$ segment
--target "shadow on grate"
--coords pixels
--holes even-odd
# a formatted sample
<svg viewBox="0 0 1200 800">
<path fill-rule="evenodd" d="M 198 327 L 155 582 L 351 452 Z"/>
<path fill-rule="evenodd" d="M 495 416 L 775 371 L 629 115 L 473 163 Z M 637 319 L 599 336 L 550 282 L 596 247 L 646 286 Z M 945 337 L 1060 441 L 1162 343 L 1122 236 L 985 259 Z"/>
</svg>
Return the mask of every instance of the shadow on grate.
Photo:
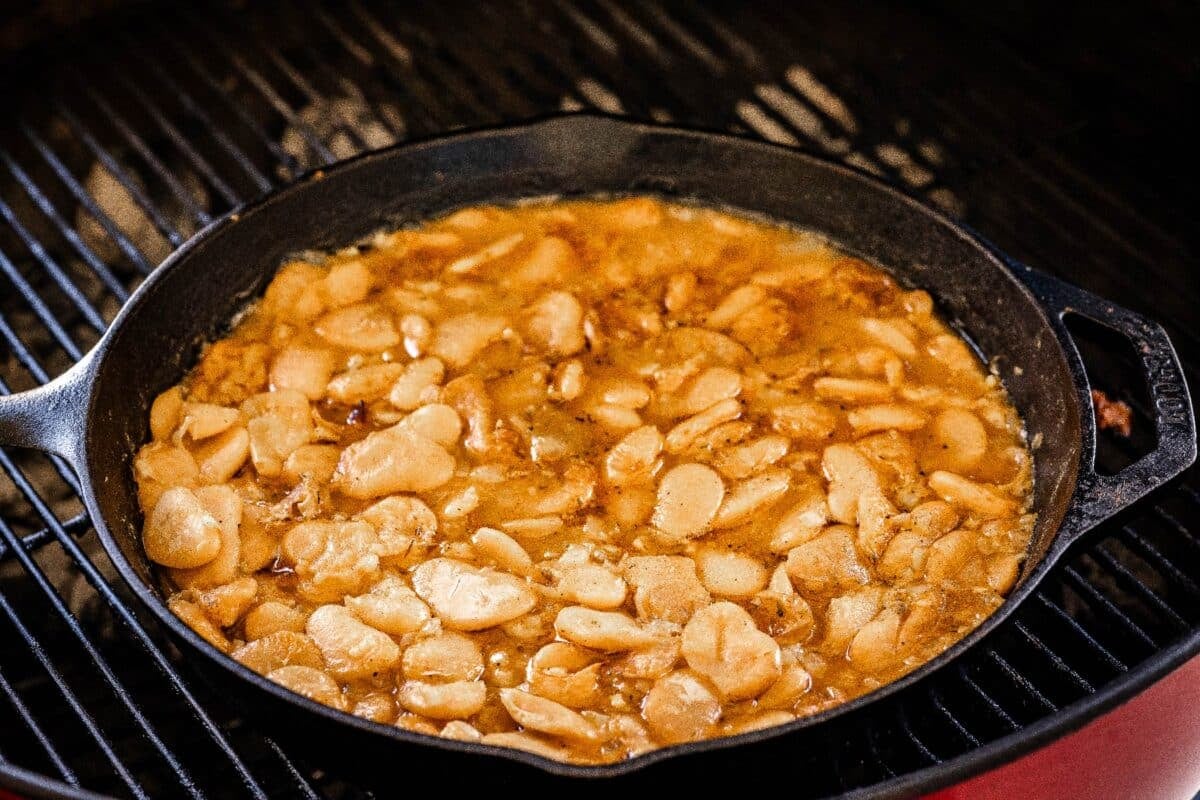
<svg viewBox="0 0 1200 800">
<path fill-rule="evenodd" d="M 1113 108 L 1095 99 L 1111 75 L 1092 82 L 1011 34 L 987 36 L 988 25 L 929 3 L 918 15 L 885 8 L 731 7 L 724 3 L 519 2 L 387 4 L 309 0 L 296 7 L 268 4 L 147 5 L 87 24 L 48 53 L 24 53 L 13 115 L 0 130 L 0 393 L 31 388 L 62 372 L 90 347 L 142 277 L 172 249 L 214 218 L 313 167 L 409 138 L 580 107 L 727 130 L 799 146 L 878 174 L 984 230 L 1014 254 L 1159 318 L 1171 327 L 1194 381 L 1200 292 L 1183 270 L 1200 248 L 1174 211 L 1154 222 L 1145 211 L 1164 176 L 1114 165 L 1120 192 L 1105 185 L 1097 166 L 1114 145 Z M 8 450 L 0 455 L 0 753 L 0 784 L 14 767 L 48 777 L 59 792 L 75 787 L 120 797 L 365 797 L 370 789 L 322 764 L 301 765 L 196 678 L 113 579 L 63 464 L 40 455 Z M 934 679 L 797 741 L 798 794 L 815 797 L 855 790 L 883 793 L 937 779 L 930 767 L 1012 751 L 1030 725 L 1058 724 L 1128 680 L 1145 681 L 1166 667 L 1168 647 L 1200 643 L 1200 496 L 1194 469 L 1179 486 L 1155 497 L 1079 546 L 1009 624 Z M 1128 379 L 1129 360 L 1099 331 L 1078 329 L 1096 383 L 1133 407 L 1134 436 L 1101 440 L 1101 462 L 1115 471 L 1145 448 L 1147 398 Z M 1154 105 L 1132 86 L 1112 89 L 1142 110 Z M 1122 119 L 1136 141 L 1145 123 Z"/>
</svg>

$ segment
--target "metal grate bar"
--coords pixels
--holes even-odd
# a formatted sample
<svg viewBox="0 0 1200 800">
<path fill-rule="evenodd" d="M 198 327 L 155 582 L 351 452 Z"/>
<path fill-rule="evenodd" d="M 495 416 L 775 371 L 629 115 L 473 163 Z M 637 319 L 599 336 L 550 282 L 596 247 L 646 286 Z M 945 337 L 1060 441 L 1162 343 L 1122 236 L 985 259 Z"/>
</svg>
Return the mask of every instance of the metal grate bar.
<svg viewBox="0 0 1200 800">
<path fill-rule="evenodd" d="M 259 192 L 269 191 L 273 184 L 257 167 L 247 153 L 237 146 L 224 131 L 175 79 L 151 62 L 139 46 L 127 37 L 126 42 L 132 53 L 147 69 L 148 73 L 156 75 L 160 83 L 165 86 L 180 103 L 185 111 L 201 124 L 227 154 L 255 184 Z M 240 197 L 230 202 L 236 205 Z"/>
<path fill-rule="evenodd" d="M 78 361 L 83 353 L 70 337 L 46 304 L 19 272 L 15 266 L 1 250 L 0 253 L 0 272 L 4 273 L 50 333 L 72 360 Z M 5 216 L 6 205 L 0 200 L 0 216 Z M 11 342 L 17 338 L 13 331 Z M 104 329 L 101 321 L 100 330 Z"/>
<path fill-rule="evenodd" d="M 1126 524 L 1121 527 L 1122 536 L 1121 541 L 1125 542 L 1130 548 L 1143 557 L 1162 574 L 1172 580 L 1191 595 L 1200 595 L 1200 587 L 1130 525 Z"/>
<path fill-rule="evenodd" d="M 54 610 L 71 631 L 113 694 L 126 709 L 145 737 L 159 753 L 179 778 L 184 789 L 193 797 L 200 798 L 194 780 L 170 748 L 166 744 L 88 637 L 83 628 L 73 616 L 41 568 L 21 546 L 19 540 L 6 523 L 0 520 L 0 533 L 28 576 L 32 578 Z M 5 453 L 0 452 L 0 463 L 11 472 L 14 466 Z"/>
<path fill-rule="evenodd" d="M 21 720 L 37 742 L 40 749 L 48 759 L 62 778 L 70 785 L 77 788 L 81 786 L 79 779 L 75 773 L 62 758 L 58 750 L 47 736 L 15 689 L 6 678 L 1 668 L 0 671 L 0 694 L 4 695 Z"/>
<path fill-rule="evenodd" d="M 308 102 L 315 105 L 319 104 L 322 99 L 321 95 L 291 66 L 275 47 L 259 43 L 259 48 L 282 75 L 307 98 Z M 356 130 L 342 119 L 335 131 L 346 136 L 352 143 L 356 151 L 361 152 L 368 149 L 366 142 Z"/>
<path fill-rule="evenodd" d="M 1093 584 L 1089 582 L 1072 566 L 1065 566 L 1063 572 L 1071 585 L 1088 603 L 1103 609 L 1106 615 L 1120 623 L 1125 631 L 1131 634 L 1149 648 L 1156 649 L 1157 645 L 1152 637 L 1097 589 Z"/>
<path fill-rule="evenodd" d="M 957 674 L 974 695 L 978 697 L 993 715 L 998 718 L 1011 730 L 1017 730 L 1020 726 L 991 695 L 985 690 L 968 674 L 966 669 L 960 664 L 956 670 Z"/>
<path fill-rule="evenodd" d="M 914 745 L 921 757 L 931 764 L 936 764 L 941 763 L 942 759 L 929 748 L 913 729 L 910 723 L 907 711 L 901 706 L 898 712 L 899 723 L 909 742 Z"/>
<path fill-rule="evenodd" d="M 0 200 L 0 216 L 18 236 L 71 303 L 97 332 L 103 331 L 106 326 L 101 316 L 81 290 L 48 254 L 35 237 L 32 236 L 7 204 Z M 29 184 L 28 177 L 11 160 L 6 151 L 0 150 L 0 158 L 18 182 L 24 185 Z M 45 198 L 34 188 L 27 188 L 28 195 L 41 205 Z"/>
<path fill-rule="evenodd" d="M 126 787 L 138 798 L 149 798 L 145 791 L 117 756 L 95 720 L 71 690 L 41 645 L 24 624 L 4 594 L 0 592 L 0 610 L 7 616 L 26 648 L 34 657 L 78 719 Z M 10 537 L 11 532 L 6 523 L 0 522 L 0 535 L 7 539 L 11 548 L 16 539 Z"/>
<path fill-rule="evenodd" d="M 501 54 L 505 44 L 502 39 L 497 43 L 488 37 L 478 40 L 450 39 L 443 44 L 464 69 L 481 79 L 495 92 L 494 98 L 499 110 L 512 117 L 527 117 L 535 114 L 539 104 L 514 86 L 505 70 L 499 67 L 504 63 Z M 441 3 L 420 3 L 420 18 L 432 26 L 440 25 L 444 27 L 450 23 Z M 496 28 L 497 38 L 503 37 L 506 28 L 499 24 Z M 431 38 L 429 33 L 425 33 L 425 38 Z"/>
<path fill-rule="evenodd" d="M 1187 528 L 1179 519 L 1179 518 L 1158 504 L 1154 504 L 1151 508 L 1154 515 L 1168 524 L 1174 533 L 1178 534 L 1180 537 L 1195 549 L 1200 548 L 1200 540 L 1197 539 L 1194 533 Z"/>
<path fill-rule="evenodd" d="M 1117 672 L 1122 673 L 1128 671 L 1128 667 L 1106 648 L 1074 619 L 1043 593 L 1039 591 L 1034 594 L 1039 603 L 1048 610 L 1077 636 L 1081 639 Z"/>
<path fill-rule="evenodd" d="M 130 196 L 159 232 L 174 247 L 180 246 L 185 239 L 182 233 L 166 219 L 155 204 L 151 201 L 138 183 L 120 166 L 109 152 L 98 143 L 88 128 L 80 121 L 76 115 L 56 100 L 54 104 L 55 113 L 63 119 L 89 151 Z"/>
<path fill-rule="evenodd" d="M 24 549 L 31 552 L 52 540 L 52 533 L 48 527 L 42 527 L 32 533 L 21 536 L 21 544 Z M 91 530 L 91 521 L 86 513 L 81 513 L 61 523 L 63 529 L 69 533 L 76 536 Z M 8 555 L 8 545 L 0 541 L 0 562 Z"/>
<path fill-rule="evenodd" d="M 1019 633 L 1060 672 L 1067 676 L 1076 686 L 1084 692 L 1089 694 L 1095 691 L 1095 687 L 1065 661 L 1062 657 L 1037 636 L 1020 620 L 1014 620 L 1013 627 Z"/>
<path fill-rule="evenodd" d="M 277 162 L 289 174 L 294 176 L 299 170 L 295 157 L 282 148 L 247 111 L 244 105 L 236 101 L 229 90 L 221 86 L 192 50 L 191 45 L 178 37 L 174 31 L 164 26 L 156 30 L 157 34 L 169 40 L 174 51 L 182 55 L 191 70 L 212 93 L 221 99 L 224 105 L 235 114 L 242 123 L 275 158 Z"/>
<path fill-rule="evenodd" d="M 106 602 L 151 658 L 172 689 L 188 706 L 193 717 L 227 758 L 247 788 L 258 798 L 266 798 L 266 794 L 216 725 L 199 703 L 158 647 L 154 645 L 145 629 L 71 537 L 57 522 L 52 522 L 50 526 L 59 543 L 75 563 L 88 582 Z M 17 471 L 8 454 L 0 448 L 0 464 L 9 474 L 17 488 L 43 518 L 53 520 L 53 514 L 25 477 Z M 77 625 L 68 612 L 65 619 L 68 625 Z M 54 461 L 61 466 L 61 459 L 54 457 Z"/>
<path fill-rule="evenodd" d="M 46 196 L 5 150 L 0 150 L 0 157 L 23 190 L 35 203 L 42 212 L 104 286 L 122 299 L 127 296 L 124 287 L 107 266 L 82 240 L 72 227 L 66 222 Z M 23 230 L 17 221 L 13 220 L 9 222 L 31 251 L 37 250 L 37 258 L 53 276 L 53 270 L 59 270 L 57 264 L 50 259 L 36 239 Z M 38 147 L 41 141 L 35 141 L 30 133 L 32 143 L 55 169 L 53 154 Z M 101 316 L 79 291 L 79 299 L 89 307 L 84 314 L 94 314 L 98 321 Z M 83 196 L 88 196 L 75 184 Z M 106 326 L 101 320 L 100 329 Z M 73 285 L 72 290 L 78 291 Z"/>
<path fill-rule="evenodd" d="M 84 92 L 101 111 L 125 141 L 141 158 L 150 168 L 153 173 L 165 184 L 174 196 L 190 213 L 194 220 L 202 226 L 208 224 L 212 219 L 206 210 L 202 208 L 189 191 L 163 164 L 146 143 L 143 138 L 132 129 L 129 124 L 95 88 L 93 83 L 83 81 Z"/>
<path fill-rule="evenodd" d="M 336 160 L 336 156 L 328 149 L 310 125 L 302 121 L 292 109 L 258 71 L 252 68 L 236 53 L 232 51 L 220 36 L 214 35 L 204 28 L 205 37 L 214 49 L 226 57 L 250 85 L 291 125 L 297 130 L 314 155 L 323 163 L 328 164 Z"/>
<path fill-rule="evenodd" d="M 998 667 L 1001 671 L 1012 683 L 1045 709 L 1048 713 L 1052 713 L 1058 710 L 1058 706 L 1048 698 L 1025 676 L 1017 670 L 998 652 L 990 648 L 985 651 L 986 658 Z"/>
<path fill-rule="evenodd" d="M 21 128 L 23 134 L 70 192 L 72 196 L 105 231 L 116 244 L 132 266 L 144 274 L 148 274 L 154 267 L 136 246 L 120 229 L 107 213 L 102 210 L 55 153 L 36 133 L 28 124 L 22 121 Z M 125 287 L 116 277 L 109 268 L 82 240 L 74 229 L 67 225 L 62 216 L 55 211 L 52 218 L 59 231 L 71 244 L 114 297 L 123 303 L 129 297 Z"/>
<path fill-rule="evenodd" d="M 300 771 L 291 758 L 287 756 L 274 739 L 264 736 L 264 741 L 269 749 L 285 768 L 301 795 L 310 800 L 321 800 L 321 795 L 313 786 L 309 778 Z"/>
<path fill-rule="evenodd" d="M 430 81 L 434 82 L 455 99 L 468 118 L 483 124 L 498 122 L 500 118 L 492 107 L 458 76 L 441 51 L 438 42 L 426 58 L 421 59 L 423 73 L 427 74 Z M 401 34 L 422 45 L 429 44 L 430 37 L 412 24 L 395 16 L 389 18 L 391 33 L 383 33 L 389 28 L 359 2 L 352 0 L 349 8 L 379 44 L 383 45 L 387 55 L 386 62 L 394 67 L 398 65 L 403 68 L 394 75 L 399 80 L 403 80 L 403 74 L 414 69 L 411 59 L 407 62 L 397 58 L 393 47 L 387 45 L 395 43 L 392 32 Z M 388 42 L 385 36 L 393 40 Z"/>
<path fill-rule="evenodd" d="M 1115 578 L 1121 586 L 1134 594 L 1141 600 L 1149 605 L 1177 630 L 1188 629 L 1188 622 L 1165 601 L 1139 578 L 1125 565 L 1120 562 L 1102 546 L 1096 546 L 1086 554 Z"/>
<path fill-rule="evenodd" d="M 580 46 L 576 59 L 582 69 L 574 71 L 582 77 L 597 72 L 611 84 L 621 85 L 624 90 L 620 97 L 621 108 L 603 108 L 611 112 L 623 110 L 642 116 L 651 116 L 656 108 L 666 108 L 675 117 L 679 117 L 678 111 L 688 106 L 686 99 L 679 96 L 669 80 L 662 80 L 656 88 L 661 88 L 663 96 L 657 102 L 647 94 L 648 88 L 634 73 L 632 64 L 623 59 L 620 45 L 592 19 L 581 12 L 575 4 L 558 0 L 551 3 L 569 30 L 574 30 L 576 35 L 563 35 L 563 41 L 570 39 Z M 575 52 L 572 47 L 567 53 Z"/>
<path fill-rule="evenodd" d="M 228 206 L 237 205 L 240 199 L 237 192 L 220 176 L 212 165 L 182 134 L 144 90 L 139 86 L 124 72 L 114 74 L 116 82 L 127 90 L 137 101 L 177 150 L 220 196 Z"/>
<path fill-rule="evenodd" d="M 874 759 L 874 763 L 881 768 L 887 777 L 894 777 L 898 774 L 883 755 L 879 746 L 877 730 L 876 725 L 865 725 L 865 738 L 870 752 Z"/>
<path fill-rule="evenodd" d="M 397 86 L 398 95 L 408 101 L 406 121 L 410 129 L 415 128 L 427 133 L 444 129 L 451 121 L 431 94 L 425 82 L 415 78 Z M 308 7 L 316 18 L 326 29 L 337 43 L 365 68 L 372 69 L 378 65 L 373 53 L 349 34 L 342 24 L 317 3 L 311 3 Z M 404 138 L 407 132 L 395 130 L 394 126 L 388 125 L 396 139 Z M 377 114 L 381 118 L 387 115 Z"/>
<path fill-rule="evenodd" d="M 934 706 L 944 719 L 946 719 L 963 740 L 971 747 L 979 747 L 981 743 L 977 737 L 968 730 L 956 716 L 946 706 L 940 691 L 935 688 L 930 690 L 930 696 Z"/>
</svg>

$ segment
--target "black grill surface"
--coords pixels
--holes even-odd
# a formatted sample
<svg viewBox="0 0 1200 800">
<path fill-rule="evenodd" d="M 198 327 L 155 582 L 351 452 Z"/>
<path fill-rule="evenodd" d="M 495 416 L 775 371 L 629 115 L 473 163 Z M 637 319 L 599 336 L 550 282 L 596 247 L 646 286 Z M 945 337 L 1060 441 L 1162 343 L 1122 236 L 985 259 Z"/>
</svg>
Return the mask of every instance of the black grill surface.
<svg viewBox="0 0 1200 800">
<path fill-rule="evenodd" d="M 1011 254 L 1163 321 L 1181 350 L 1192 386 L 1200 386 L 1200 284 L 1196 279 L 1195 137 L 1183 125 L 1200 90 L 1196 6 L 1116 13 L 1084 6 L 985 11 L 933 4 L 904 12 L 868 5 L 617 2 L 422 2 L 400 8 L 354 1 L 246 5 L 141 4 L 102 16 L 9 57 L 0 75 L 6 110 L 0 129 L 0 394 L 30 388 L 65 370 L 95 341 L 133 287 L 174 247 L 217 216 L 310 168 L 403 139 L 579 108 L 727 130 L 797 146 L 878 174 L 977 228 Z M 289 755 L 193 675 L 113 577 L 64 464 L 37 453 L 0 450 L 0 783 L 22 791 L 148 797 L 368 797 L 372 792 L 327 765 Z M 1150 681 L 1200 648 L 1200 474 L 1194 468 L 1183 480 L 1087 539 L 1004 628 L 934 679 L 797 741 L 791 795 L 906 793 L 943 784 L 1060 733 Z M 1148 446 L 1145 395 L 1126 344 L 1080 328 L 1094 383 L 1136 408 L 1134 437 L 1101 442 L 1102 462 L 1114 470 Z M 420 759 L 415 753 L 397 753 L 396 793 Z"/>
</svg>

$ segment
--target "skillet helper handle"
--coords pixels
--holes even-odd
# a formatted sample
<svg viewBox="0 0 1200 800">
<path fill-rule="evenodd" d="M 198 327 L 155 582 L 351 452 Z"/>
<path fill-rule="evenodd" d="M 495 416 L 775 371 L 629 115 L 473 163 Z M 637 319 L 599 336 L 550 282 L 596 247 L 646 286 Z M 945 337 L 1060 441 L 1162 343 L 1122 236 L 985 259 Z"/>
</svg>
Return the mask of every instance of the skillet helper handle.
<svg viewBox="0 0 1200 800">
<path fill-rule="evenodd" d="M 1131 341 L 1149 391 L 1154 416 L 1155 448 L 1114 475 L 1100 475 L 1095 468 L 1096 416 L 1086 375 L 1079 381 L 1081 405 L 1085 412 L 1085 424 L 1090 426 L 1090 446 L 1086 447 L 1078 485 L 1080 503 L 1075 504 L 1077 511 L 1065 524 L 1066 537 L 1072 540 L 1135 502 L 1184 471 L 1197 459 L 1197 435 L 1193 409 L 1183 370 L 1168 335 L 1159 324 L 1082 289 L 1026 267 L 1020 267 L 1019 274 L 1049 312 L 1064 341 L 1074 346 L 1074 341 L 1063 320 L 1067 314 L 1076 314 L 1119 333 Z"/>
<path fill-rule="evenodd" d="M 0 446 L 13 446 L 31 448 L 62 456 L 74 467 L 79 464 L 83 454 L 87 403 L 91 381 L 90 357 L 86 357 L 53 381 L 31 390 L 0 397 Z"/>
</svg>

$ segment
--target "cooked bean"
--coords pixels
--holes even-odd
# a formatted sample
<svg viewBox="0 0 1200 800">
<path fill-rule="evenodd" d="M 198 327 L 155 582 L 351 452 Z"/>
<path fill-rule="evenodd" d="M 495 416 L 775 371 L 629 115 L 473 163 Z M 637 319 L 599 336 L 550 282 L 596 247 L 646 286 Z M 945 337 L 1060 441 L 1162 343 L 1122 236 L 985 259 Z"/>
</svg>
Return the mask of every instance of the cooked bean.
<svg viewBox="0 0 1200 800">
<path fill-rule="evenodd" d="M 864 331 L 869 335 L 892 350 L 898 355 L 906 359 L 911 359 L 917 357 L 917 347 L 913 340 L 915 332 L 905 321 L 884 319 L 864 318 L 861 323 Z"/>
<path fill-rule="evenodd" d="M 771 412 L 772 429 L 794 440 L 812 443 L 824 441 L 834 437 L 839 419 L 835 411 L 824 405 L 817 403 L 789 403 L 774 407 Z"/>
<path fill-rule="evenodd" d="M 182 387 L 175 386 L 157 396 L 152 404 L 150 414 L 150 428 L 153 439 L 157 441 L 164 441 L 171 438 L 178 427 L 182 419 L 184 404 Z"/>
<path fill-rule="evenodd" d="M 593 741 L 598 738 L 599 732 L 595 726 L 581 715 L 558 703 L 517 689 L 500 689 L 500 700 L 515 722 L 524 728 L 557 737 L 575 740 Z"/>
<path fill-rule="evenodd" d="M 246 429 L 239 426 L 228 430 L 221 434 L 205 441 L 193 453 L 202 481 L 213 484 L 225 483 L 231 480 L 247 461 L 251 453 L 251 439 Z"/>
<path fill-rule="evenodd" d="M 565 600 L 595 609 L 608 610 L 619 608 L 623 604 L 627 589 L 624 580 L 607 568 L 596 565 L 586 564 L 565 568 L 557 588 Z"/>
<path fill-rule="evenodd" d="M 337 683 L 326 673 L 319 669 L 301 665 L 289 665 L 274 670 L 266 675 L 269 679 L 302 696 L 314 701 L 343 711 L 347 709 L 348 704 Z"/>
<path fill-rule="evenodd" d="M 227 430 L 239 420 L 240 416 L 236 409 L 208 403 L 184 403 L 182 410 L 182 417 L 178 427 L 177 436 L 187 435 L 192 441 L 200 441 L 217 435 Z"/>
<path fill-rule="evenodd" d="M 697 611 L 684 628 L 682 636 L 682 654 L 689 666 L 712 681 L 721 696 L 728 700 L 745 699 L 756 696 L 778 679 L 781 668 L 781 655 L 779 647 L 771 637 L 759 631 L 747 612 L 733 603 L 722 601 Z"/>
<path fill-rule="evenodd" d="M 652 523 L 660 532 L 673 539 L 684 539 L 697 536 L 705 532 L 714 520 L 725 496 L 724 485 L 717 473 L 710 468 L 700 464 L 683 464 L 668 471 L 660 481 Z"/>
<path fill-rule="evenodd" d="M 559 636 L 582 646 L 610 652 L 632 650 L 652 646 L 659 638 L 640 627 L 634 620 L 622 613 L 599 611 L 576 606 L 561 609 L 555 620 L 554 627 Z"/>
<path fill-rule="evenodd" d="M 517 575 L 527 575 L 533 571 L 533 563 L 529 555 L 517 541 L 501 531 L 491 528 L 481 527 L 471 536 L 470 542 L 478 552 L 495 562 L 500 567 Z"/>
<path fill-rule="evenodd" d="M 658 458 L 663 448 L 663 437 L 656 427 L 647 425 L 637 428 L 624 436 L 608 453 L 605 459 L 605 473 L 608 480 L 616 484 L 625 484 L 651 480 L 657 468 Z"/>
<path fill-rule="evenodd" d="M 870 578 L 867 568 L 860 562 L 852 530 L 843 526 L 833 526 L 817 537 L 788 551 L 786 566 L 788 575 L 807 591 L 824 593 L 834 589 L 866 584 Z"/>
<path fill-rule="evenodd" d="M 438 520 L 426 504 L 415 497 L 401 496 L 391 496 L 377 502 L 358 514 L 355 518 L 373 526 L 377 539 L 374 550 L 382 559 L 403 559 L 411 554 L 414 548 L 429 542 L 438 530 Z"/>
<path fill-rule="evenodd" d="M 320 650 L 328 669 L 335 675 L 344 679 L 354 679 L 365 678 L 394 668 L 399 662 L 401 654 L 399 646 L 386 634 L 360 621 L 346 607 L 335 605 L 325 605 L 314 610 L 306 625 L 306 632 Z"/>
<path fill-rule="evenodd" d="M 573 645 L 562 642 L 553 642 L 542 647 L 528 663 L 526 677 L 532 692 L 572 708 L 584 708 L 598 704 L 600 692 L 600 673 L 601 665 L 592 654 Z"/>
<path fill-rule="evenodd" d="M 430 348 L 430 352 L 452 367 L 460 368 L 466 366 L 489 344 L 498 339 L 508 327 L 508 320 L 502 316 L 472 312 L 449 318 L 438 324 Z"/>
<path fill-rule="evenodd" d="M 825 377 L 817 379 L 812 383 L 818 397 L 824 400 L 832 400 L 850 403 L 878 403 L 890 400 L 892 393 L 892 387 L 885 382 L 860 379 Z"/>
<path fill-rule="evenodd" d="M 486 699 L 486 685 L 480 681 L 460 681 L 442 684 L 432 684 L 411 680 L 405 682 L 399 689 L 397 697 L 401 705 L 412 712 L 435 719 L 463 719 L 473 716 L 481 709 Z"/>
<path fill-rule="evenodd" d="M 471 272 L 483 265 L 500 258 L 512 252 L 525 238 L 524 233 L 514 233 L 491 242 L 481 249 L 469 255 L 458 258 L 446 266 L 449 273 L 462 274 Z"/>
<path fill-rule="evenodd" d="M 312 400 L 321 398 L 324 394 L 335 366 L 335 356 L 332 350 L 325 348 L 290 346 L 281 350 L 273 360 L 270 369 L 270 386 L 272 391 L 287 390 L 295 390 Z"/>
<path fill-rule="evenodd" d="M 749 478 L 734 486 L 723 502 L 712 524 L 713 529 L 727 528 L 744 523 L 756 515 L 764 512 L 787 492 L 791 483 L 791 475 L 787 470 L 774 469 L 757 476 Z"/>
<path fill-rule="evenodd" d="M 420 407 L 403 418 L 396 426 L 397 431 L 408 431 L 435 442 L 445 448 L 453 448 L 457 443 L 462 431 L 462 421 L 457 412 L 450 406 L 438 402 Z"/>
<path fill-rule="evenodd" d="M 195 488 L 200 476 L 198 467 L 192 456 L 183 448 L 162 442 L 154 442 L 142 448 L 134 461 L 134 471 L 138 486 L 139 503 L 145 513 L 149 513 L 167 490 L 174 487 Z"/>
<path fill-rule="evenodd" d="M 529 310 L 527 325 L 531 339 L 545 349 L 553 357 L 565 357 L 574 355 L 583 349 L 585 344 L 583 325 L 584 310 L 575 296 L 567 292 L 555 291 L 540 298 Z"/>
<path fill-rule="evenodd" d="M 790 444 L 786 436 L 768 435 L 738 446 L 721 450 L 713 460 L 713 466 L 727 477 L 735 479 L 746 478 L 776 463 L 788 453 Z"/>
<path fill-rule="evenodd" d="M 348 496 L 360 499 L 368 499 L 405 491 L 423 491 L 440 486 L 448 481 L 453 474 L 455 463 L 454 457 L 432 440 L 398 425 L 370 435 L 345 449 L 333 477 L 333 486 Z"/>
<path fill-rule="evenodd" d="M 446 558 L 437 558 L 425 562 L 413 572 L 413 586 L 419 596 L 428 603 L 446 626 L 455 629 L 472 631 L 491 627 L 516 618 L 531 610 L 536 603 L 536 596 L 519 579 L 503 573 L 475 568 L 468 564 Z"/>
<path fill-rule="evenodd" d="M 330 380 L 324 392 L 327 396 L 341 403 L 350 404 L 375 400 L 387 395 L 392 386 L 405 372 L 405 365 L 393 363 L 383 363 L 358 368 L 341 373 Z"/>
<path fill-rule="evenodd" d="M 860 434 L 887 430 L 914 431 L 923 428 L 929 420 L 921 411 L 911 407 L 895 404 L 876 404 L 853 409 L 847 413 L 847 420 L 856 433 Z"/>
<path fill-rule="evenodd" d="M 684 420 L 671 429 L 665 437 L 665 445 L 667 452 L 680 453 L 688 447 L 700 436 L 720 424 L 738 418 L 743 411 L 737 400 L 730 398 L 721 401 L 701 412 Z"/>
<path fill-rule="evenodd" d="M 337 602 L 348 594 L 356 594 L 365 590 L 377 580 L 379 573 L 379 557 L 376 552 L 378 540 L 371 526 L 362 522 L 334 522 L 317 521 L 297 524 L 282 538 L 281 553 L 285 562 L 292 566 L 299 581 L 297 589 L 302 596 L 314 602 Z"/>
<path fill-rule="evenodd" d="M 403 410 L 413 410 L 422 404 L 428 391 L 441 383 L 445 375 L 445 367 L 441 360 L 433 357 L 414 361 L 404 367 L 403 371 L 390 390 L 389 399 L 394 406 Z"/>
<path fill-rule="evenodd" d="M 767 571 L 758 560 L 750 556 L 726 550 L 713 548 L 703 548 L 695 556 L 700 580 L 708 591 L 718 596 L 742 598 L 753 595 L 765 586 L 768 578 Z"/>
<path fill-rule="evenodd" d="M 677 744 L 709 737 L 721 714 L 721 703 L 715 693 L 701 677 L 694 672 L 679 671 L 658 680 L 647 694 L 643 702 L 642 711 L 650 730 L 656 738 L 666 744 Z"/>
<path fill-rule="evenodd" d="M 760 286 L 751 284 L 740 287 L 729 293 L 705 319 L 705 325 L 710 328 L 717 329 L 727 328 L 735 322 L 737 318 L 762 302 L 766 299 L 768 293 Z"/>
<path fill-rule="evenodd" d="M 581 362 L 577 359 L 570 359 L 557 364 L 553 370 L 550 390 L 548 395 L 551 399 L 565 401 L 575 400 L 582 395 L 587 382 L 585 370 Z"/>
<path fill-rule="evenodd" d="M 681 410 L 686 414 L 697 414 L 724 400 L 735 398 L 741 393 L 741 374 L 727 367 L 712 367 L 700 373 L 694 380 L 684 396 Z"/>
<path fill-rule="evenodd" d="M 986 518 L 993 518 L 1002 516 L 1013 511 L 1013 502 L 988 485 L 969 480 L 953 473 L 942 471 L 936 471 L 929 476 L 929 487 L 948 502 L 955 504 Z"/>
<path fill-rule="evenodd" d="M 983 425 L 975 414 L 967 410 L 958 408 L 949 408 L 936 415 L 930 427 L 930 436 L 922 457 L 922 465 L 931 471 L 941 469 L 958 472 L 972 470 L 983 458 L 988 448 L 988 437 Z"/>
<path fill-rule="evenodd" d="M 239 529 L 243 511 L 243 502 L 233 490 L 226 486 L 203 487 L 195 492 L 195 497 L 208 513 L 218 522 L 220 534 L 220 545 L 216 556 L 203 565 L 192 568 L 174 569 L 171 574 L 176 584 L 182 588 L 209 588 L 230 582 L 236 577 L 239 560 L 240 542 Z"/>
<path fill-rule="evenodd" d="M 247 613 L 243 622 L 246 639 L 252 641 L 280 631 L 302 632 L 307 619 L 307 613 L 301 609 L 290 606 L 278 601 L 265 601 Z"/>
<path fill-rule="evenodd" d="M 314 327 L 315 332 L 331 344 L 349 350 L 379 353 L 394 347 L 401 341 L 392 316 L 385 310 L 372 304 L 360 304 L 330 312 L 317 321 Z"/>
<path fill-rule="evenodd" d="M 478 680 L 484 672 L 483 657 L 477 642 L 462 633 L 447 632 L 434 635 L 414 643 L 405 650 L 402 662 L 405 677 L 430 683 L 439 683 Z"/>
<path fill-rule="evenodd" d="M 281 630 L 256 639 L 231 652 L 233 658 L 247 667 L 262 675 L 266 675 L 278 669 L 288 666 L 301 666 L 317 669 L 323 669 L 325 665 L 321 652 L 313 641 L 305 634 L 288 630 Z"/>
<path fill-rule="evenodd" d="M 396 576 L 388 575 L 377 583 L 365 594 L 344 599 L 345 605 L 357 618 L 371 627 L 392 635 L 399 636 L 418 631 L 431 616 L 428 606 L 418 597 L 414 591 Z"/>
<path fill-rule="evenodd" d="M 237 623 L 254 602 L 258 589 L 258 582 L 253 577 L 243 577 L 232 582 L 202 590 L 197 593 L 198 604 L 212 620 L 223 628 L 231 627 Z"/>
<path fill-rule="evenodd" d="M 195 568 L 212 561 L 216 556 L 221 544 L 221 532 L 218 520 L 204 508 L 193 492 L 185 488 L 176 488 L 165 491 L 148 518 L 143 534 L 143 544 L 149 557 L 157 563 L 176 568 Z"/>
<path fill-rule="evenodd" d="M 639 617 L 646 619 L 659 619 L 682 625 L 698 610 L 711 603 L 711 598 L 698 576 L 696 561 L 685 556 L 639 556 L 626 559 L 624 566 L 626 579 L 635 587 L 634 603 Z"/>
<path fill-rule="evenodd" d="M 452 720 L 445 725 L 441 730 L 439 735 L 445 738 L 461 741 L 472 742 L 478 742 L 482 740 L 482 734 L 479 730 L 467 723 L 460 720 Z"/>
</svg>

